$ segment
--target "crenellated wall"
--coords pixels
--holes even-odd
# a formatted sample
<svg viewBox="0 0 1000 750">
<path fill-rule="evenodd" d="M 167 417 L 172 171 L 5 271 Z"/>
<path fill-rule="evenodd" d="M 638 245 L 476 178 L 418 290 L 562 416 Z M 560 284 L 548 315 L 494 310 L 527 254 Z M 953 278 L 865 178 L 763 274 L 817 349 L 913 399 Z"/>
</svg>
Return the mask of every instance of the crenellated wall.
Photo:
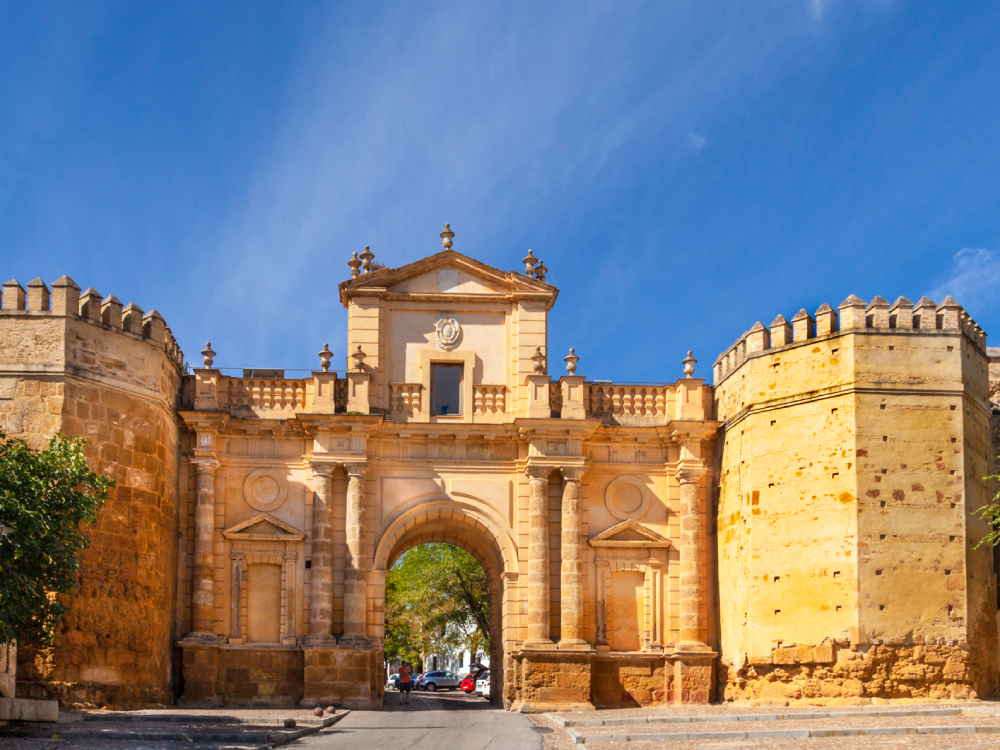
<svg viewBox="0 0 1000 750">
<path fill-rule="evenodd" d="M 758 322 L 715 362 L 717 417 L 723 421 L 723 451 L 716 465 L 719 488 L 718 519 L 723 685 L 726 698 L 833 699 L 871 697 L 962 697 L 992 694 L 997 687 L 996 630 L 996 583 L 989 549 L 973 549 L 988 529 L 973 514 L 985 501 L 990 452 L 988 382 L 985 334 L 950 297 L 939 306 L 924 297 L 915 306 L 903 297 L 891 305 L 878 296 L 869 304 L 852 295 L 835 310 L 824 304 L 812 315 L 803 309 L 789 322 L 780 314 L 767 329 Z"/>
<path fill-rule="evenodd" d="M 172 703 L 175 678 L 173 605 L 176 585 L 178 421 L 176 413 L 183 355 L 159 313 L 120 303 L 113 295 L 103 298 L 91 288 L 83 292 L 65 275 L 48 287 L 38 278 L 24 288 L 14 280 L 4 284 L 0 304 L 0 430 L 41 448 L 55 432 L 87 438 L 87 456 L 93 470 L 109 475 L 118 482 L 94 524 L 85 530 L 92 544 L 83 554 L 77 590 L 67 597 L 69 608 L 53 649 L 43 653 L 20 649 L 18 696 L 59 698 L 65 704 L 137 706 Z"/>
</svg>

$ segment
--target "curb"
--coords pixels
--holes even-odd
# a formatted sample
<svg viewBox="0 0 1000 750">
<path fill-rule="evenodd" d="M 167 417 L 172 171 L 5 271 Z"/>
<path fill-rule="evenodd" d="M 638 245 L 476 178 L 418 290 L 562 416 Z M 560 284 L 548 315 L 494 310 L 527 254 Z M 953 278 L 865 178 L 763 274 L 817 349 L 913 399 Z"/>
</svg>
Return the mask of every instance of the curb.
<svg viewBox="0 0 1000 750">
<path fill-rule="evenodd" d="M 322 720 L 322 724 L 315 726 L 309 726 L 297 731 L 278 736 L 272 741 L 269 736 L 268 743 L 252 747 L 251 750 L 269 750 L 289 743 L 304 737 L 318 732 L 338 722 L 351 713 L 350 709 L 344 709 L 339 713 Z"/>
<path fill-rule="evenodd" d="M 54 731 L 60 735 L 60 739 L 75 740 L 124 740 L 194 742 L 264 743 L 252 746 L 251 750 L 270 750 L 321 730 L 338 722 L 352 712 L 346 709 L 334 715 L 321 719 L 317 719 L 309 725 L 291 732 L 251 732 L 240 734 L 233 734 L 222 732 L 149 732 L 124 730 L 120 731 L 92 731 L 68 729 L 19 729 L 3 731 L 0 736 L 12 738 L 31 738 L 50 739 Z M 221 723 L 235 724 L 231 717 L 224 717 Z"/>
</svg>

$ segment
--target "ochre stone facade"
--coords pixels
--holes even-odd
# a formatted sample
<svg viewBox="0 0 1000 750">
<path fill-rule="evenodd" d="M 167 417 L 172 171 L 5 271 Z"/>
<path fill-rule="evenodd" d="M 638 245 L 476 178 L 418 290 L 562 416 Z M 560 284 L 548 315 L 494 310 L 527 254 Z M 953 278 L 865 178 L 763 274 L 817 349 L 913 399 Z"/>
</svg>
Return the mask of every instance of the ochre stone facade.
<svg viewBox="0 0 1000 750">
<path fill-rule="evenodd" d="M 442 252 L 397 269 L 371 270 L 371 252 L 355 256 L 339 295 L 349 314 L 346 370 L 333 372 L 325 345 L 318 370 L 301 379 L 259 370 L 232 377 L 215 368 L 210 345 L 192 375 L 181 376 L 181 354 L 160 317 L 77 288 L 65 277 L 52 286 L 5 284 L 0 315 L 0 426 L 39 445 L 56 431 L 87 437 L 92 465 L 120 482 L 92 530 L 78 591 L 52 654 L 25 654 L 18 680 L 24 691 L 79 704 L 302 705 L 382 706 L 385 574 L 403 552 L 425 542 L 455 543 L 477 557 L 490 579 L 493 700 L 518 711 L 708 702 L 713 699 L 831 702 L 903 697 L 968 698 L 997 692 L 997 605 L 992 553 L 974 546 L 986 530 L 972 512 L 990 496 L 983 478 L 991 466 L 989 380 L 985 336 L 956 304 L 857 301 L 753 328 L 716 362 L 714 387 L 693 376 L 695 360 L 684 360 L 685 377 L 663 385 L 621 385 L 576 375 L 576 355 L 565 357 L 568 373 L 554 380 L 546 323 L 558 292 L 530 253 L 523 273 L 498 271 L 454 251 L 448 227 Z"/>
</svg>

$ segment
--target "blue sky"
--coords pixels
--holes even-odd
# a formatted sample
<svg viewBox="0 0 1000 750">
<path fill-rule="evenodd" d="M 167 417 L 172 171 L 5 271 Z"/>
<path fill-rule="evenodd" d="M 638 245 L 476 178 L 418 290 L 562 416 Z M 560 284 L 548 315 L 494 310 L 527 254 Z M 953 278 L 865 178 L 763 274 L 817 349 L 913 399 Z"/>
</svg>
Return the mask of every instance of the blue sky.
<svg viewBox="0 0 1000 750">
<path fill-rule="evenodd" d="M 955 296 L 987 331 L 1000 331 L 1000 44 L 1000 6 L 995 3 L 851 2 L 487 3 L 28 3 L 0 1 L 0 275 L 22 281 L 70 274 L 79 284 L 162 312 L 193 365 L 205 340 L 212 340 L 218 366 L 316 368 L 321 344 L 328 341 L 343 369 L 347 319 L 336 292 L 351 253 L 370 244 L 377 260 L 394 267 L 437 251 L 444 221 L 453 225 L 456 249 L 502 269 L 518 269 L 528 247 L 544 260 L 561 295 L 549 323 L 554 376 L 570 345 L 581 355 L 580 374 L 619 381 L 673 381 L 687 349 L 694 349 L 702 376 L 722 350 L 754 323 L 848 297 Z"/>
</svg>

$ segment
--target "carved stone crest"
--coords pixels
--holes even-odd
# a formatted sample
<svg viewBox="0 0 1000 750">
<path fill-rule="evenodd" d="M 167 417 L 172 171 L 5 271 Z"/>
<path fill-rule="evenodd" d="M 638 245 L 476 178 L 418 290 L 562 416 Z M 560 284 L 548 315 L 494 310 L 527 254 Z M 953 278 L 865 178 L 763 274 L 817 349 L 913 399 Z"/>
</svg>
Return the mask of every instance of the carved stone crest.
<svg viewBox="0 0 1000 750">
<path fill-rule="evenodd" d="M 461 331 L 458 321 L 455 318 L 443 317 L 437 321 L 435 328 L 435 341 L 438 348 L 448 351 L 453 350 L 458 344 Z"/>
</svg>

